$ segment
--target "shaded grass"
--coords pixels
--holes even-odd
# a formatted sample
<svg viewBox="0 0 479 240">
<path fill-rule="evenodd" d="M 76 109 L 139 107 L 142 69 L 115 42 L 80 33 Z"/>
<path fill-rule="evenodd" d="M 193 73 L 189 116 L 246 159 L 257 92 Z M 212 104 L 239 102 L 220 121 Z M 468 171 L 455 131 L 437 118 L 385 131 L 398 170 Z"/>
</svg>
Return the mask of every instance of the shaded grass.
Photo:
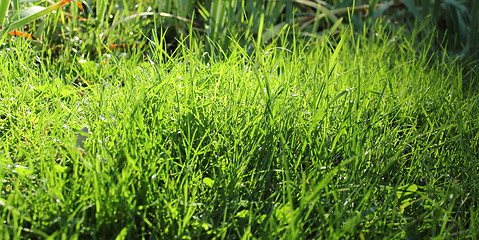
<svg viewBox="0 0 479 240">
<path fill-rule="evenodd" d="M 223 57 L 211 56 L 194 36 L 180 44 L 173 57 L 164 55 L 163 49 L 153 47 L 149 57 L 134 53 L 126 57 L 112 55 L 106 62 L 103 55 L 89 62 L 80 58 L 55 60 L 46 54 L 43 59 L 22 40 L 13 41 L 1 54 L 0 77 L 5 86 L 1 91 L 0 121 L 1 228 L 3 238 L 54 237 L 107 239 L 204 238 L 240 239 L 265 238 L 309 239 L 314 238 L 477 238 L 477 151 L 478 146 L 477 93 L 465 90 L 460 62 L 431 58 L 427 50 L 414 49 L 412 39 L 399 35 L 389 36 L 380 31 L 372 37 L 356 36 L 344 28 L 339 43 L 331 37 L 315 43 L 296 43 L 290 50 L 273 44 L 250 55 L 237 43 Z M 92 131 L 85 145 L 85 155 L 74 148 L 77 131 L 87 124 Z"/>
</svg>

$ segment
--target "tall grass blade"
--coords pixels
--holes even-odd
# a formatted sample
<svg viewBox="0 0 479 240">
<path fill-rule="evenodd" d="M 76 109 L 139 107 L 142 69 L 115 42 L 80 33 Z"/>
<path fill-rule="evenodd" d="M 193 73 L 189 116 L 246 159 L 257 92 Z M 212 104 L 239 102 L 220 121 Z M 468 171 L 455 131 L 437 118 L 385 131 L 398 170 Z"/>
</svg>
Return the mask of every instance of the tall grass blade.
<svg viewBox="0 0 479 240">
<path fill-rule="evenodd" d="M 12 30 L 14 30 L 26 25 L 31 22 L 54 11 L 62 7 L 66 4 L 72 1 L 73 0 L 63 0 L 61 1 L 56 3 L 40 11 L 34 13 L 18 20 L 13 22 L 5 27 L 2 31 L 3 34 Z"/>
<path fill-rule="evenodd" d="M 4 24 L 10 1 L 5 0 L 1 0 L 3 1 L 0 1 L 0 26 L 1 28 Z"/>
</svg>

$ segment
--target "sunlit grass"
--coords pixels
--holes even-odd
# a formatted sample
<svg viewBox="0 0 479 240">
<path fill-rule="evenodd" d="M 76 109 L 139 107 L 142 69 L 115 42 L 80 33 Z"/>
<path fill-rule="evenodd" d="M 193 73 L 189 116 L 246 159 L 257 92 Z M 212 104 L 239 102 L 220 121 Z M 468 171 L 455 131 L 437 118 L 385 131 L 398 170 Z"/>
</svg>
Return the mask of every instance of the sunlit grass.
<svg viewBox="0 0 479 240">
<path fill-rule="evenodd" d="M 230 239 L 273 238 L 297 239 L 382 238 L 477 238 L 477 208 L 478 96 L 464 84 L 460 62 L 431 57 L 427 48 L 417 50 L 411 39 L 401 34 L 389 35 L 380 30 L 369 36 L 357 35 L 342 27 L 341 42 L 330 36 L 313 43 L 298 42 L 289 48 L 273 44 L 250 53 L 239 44 L 232 44 L 227 54 L 219 57 L 205 51 L 202 39 L 191 36 L 171 55 L 165 56 L 166 43 L 153 39 L 149 54 L 132 51 L 125 55 L 114 51 L 104 55 L 71 58 L 37 53 L 24 38 L 9 42 L 9 47 L 1 50 L 0 78 L 4 87 L 0 91 L 0 178 L 1 232 L 3 239 L 52 237 L 57 238 L 135 239 L 212 238 Z M 90 132 L 82 150 L 76 147 L 77 136 L 87 124 Z"/>
</svg>

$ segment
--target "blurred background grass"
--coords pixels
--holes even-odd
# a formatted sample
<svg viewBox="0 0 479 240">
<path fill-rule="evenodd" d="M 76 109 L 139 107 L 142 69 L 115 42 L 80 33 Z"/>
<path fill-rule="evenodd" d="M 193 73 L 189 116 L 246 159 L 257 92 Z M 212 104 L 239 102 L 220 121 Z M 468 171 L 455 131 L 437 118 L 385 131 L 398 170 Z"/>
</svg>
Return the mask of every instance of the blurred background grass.
<svg viewBox="0 0 479 240">
<path fill-rule="evenodd" d="M 338 25 L 343 24 L 353 24 L 356 32 L 370 31 L 370 26 L 378 22 L 384 25 L 390 31 L 416 32 L 418 39 L 434 34 L 433 50 L 447 48 L 450 54 L 469 60 L 478 59 L 479 39 L 479 1 L 457 0 L 397 0 L 391 1 L 373 0 L 369 1 L 359 0 L 335 0 L 331 1 L 307 0 L 240 0 L 232 1 L 210 0 L 203 1 L 191 0 L 149 0 L 131 1 L 83 0 L 65 7 L 62 11 L 25 26 L 24 30 L 38 37 L 48 46 L 67 48 L 81 55 L 94 54 L 100 50 L 98 46 L 123 49 L 136 49 L 147 48 L 147 39 L 161 38 L 164 42 L 166 50 L 173 51 L 177 46 L 178 42 L 192 33 L 202 37 L 207 50 L 220 49 L 227 52 L 233 38 L 244 45 L 265 44 L 278 41 L 292 42 L 294 38 L 306 38 L 310 40 L 320 40 L 324 35 L 338 34 Z M 52 6 L 52 1 L 24 1 L 14 0 L 11 5 L 5 25 L 13 21 L 19 9 L 26 9 L 33 6 Z M 277 38 L 285 33 L 287 37 Z"/>
</svg>

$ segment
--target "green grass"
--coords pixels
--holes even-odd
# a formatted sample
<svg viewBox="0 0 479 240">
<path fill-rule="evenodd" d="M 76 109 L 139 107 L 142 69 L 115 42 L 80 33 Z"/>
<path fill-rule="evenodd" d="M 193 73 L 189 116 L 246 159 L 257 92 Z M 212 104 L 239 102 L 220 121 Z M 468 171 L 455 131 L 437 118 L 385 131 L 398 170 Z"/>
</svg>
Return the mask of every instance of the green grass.
<svg viewBox="0 0 479 240">
<path fill-rule="evenodd" d="M 341 41 L 326 36 L 315 42 L 304 43 L 299 40 L 288 49 L 274 43 L 250 53 L 240 45 L 232 44 L 227 54 L 220 56 L 205 51 L 200 39 L 191 35 L 171 56 L 165 53 L 166 43 L 155 39 L 147 56 L 133 51 L 126 56 L 112 52 L 91 58 L 71 57 L 39 51 L 24 39 L 11 40 L 0 51 L 0 80 L 3 86 L 0 91 L 0 230 L 2 239 L 32 238 L 69 239 L 307 239 L 478 238 L 478 184 L 478 94 L 470 87 L 478 73 L 463 73 L 461 62 L 429 55 L 427 40 L 420 47 L 403 34 L 387 35 L 380 30 L 371 36 L 357 35 L 342 27 Z M 76 136 L 86 124 L 91 132 L 82 152 L 75 148 Z"/>
</svg>

